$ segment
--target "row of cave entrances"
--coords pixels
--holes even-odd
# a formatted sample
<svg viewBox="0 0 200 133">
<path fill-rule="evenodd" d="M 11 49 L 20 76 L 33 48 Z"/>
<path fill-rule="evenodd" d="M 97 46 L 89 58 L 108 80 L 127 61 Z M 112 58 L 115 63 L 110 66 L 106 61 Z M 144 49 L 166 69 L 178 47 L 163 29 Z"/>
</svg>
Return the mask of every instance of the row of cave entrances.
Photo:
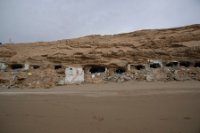
<svg viewBox="0 0 200 133">
<path fill-rule="evenodd" d="M 194 62 L 187 61 L 183 61 L 177 62 L 179 61 L 175 61 L 173 62 L 165 63 L 164 61 L 163 65 L 166 67 L 200 67 L 200 61 Z M 162 67 L 160 63 L 150 63 L 149 66 L 151 68 L 161 68 Z M 134 67 L 133 65 L 134 69 L 139 70 L 145 69 L 145 65 L 134 65 Z"/>
<path fill-rule="evenodd" d="M 24 64 L 11 64 L 10 63 L 9 68 L 13 70 L 19 69 L 23 69 L 24 68 Z M 41 67 L 38 65 L 32 65 L 30 66 L 34 69 L 39 69 Z"/>
<path fill-rule="evenodd" d="M 24 68 L 24 64 L 13 64 L 9 65 L 9 68 L 14 70 L 19 69 L 23 69 Z M 62 65 L 54 65 L 54 68 L 55 70 L 63 68 Z M 31 65 L 31 68 L 34 69 L 39 69 L 40 67 L 40 65 Z"/>
<path fill-rule="evenodd" d="M 177 66 L 184 67 L 200 67 L 200 61 L 195 62 L 185 61 L 181 61 L 179 62 L 170 62 L 165 64 L 166 67 L 179 67 Z"/>
<path fill-rule="evenodd" d="M 102 73 L 106 71 L 106 67 L 105 66 L 97 65 L 91 65 L 89 71 L 89 72 L 93 74 L 94 73 Z M 17 64 L 11 64 L 10 63 L 9 68 L 13 70 L 22 69 L 24 68 L 24 64 L 19 64 L 15 63 Z M 126 72 L 126 69 L 121 67 L 119 69 L 118 67 L 115 71 L 115 72 L 120 74 Z M 61 69 L 64 67 L 61 65 L 54 65 L 54 69 L 57 70 Z M 38 69 L 41 67 L 38 65 L 31 65 L 31 68 L 34 69 Z"/>
<path fill-rule="evenodd" d="M 131 68 L 129 69 L 134 70 L 132 69 L 141 70 L 146 69 L 145 65 L 144 65 L 138 64 L 140 65 L 131 65 Z M 161 64 L 159 63 L 150 63 L 149 66 L 151 68 L 161 68 Z"/>
<path fill-rule="evenodd" d="M 104 66 L 93 65 L 91 66 L 90 67 L 89 72 L 92 74 L 97 73 L 101 73 L 106 72 L 106 67 Z M 115 73 L 120 74 L 124 73 L 125 71 L 126 73 L 126 69 L 122 67 L 119 67 L 115 69 Z"/>
<path fill-rule="evenodd" d="M 106 72 L 106 67 L 102 65 L 92 65 L 88 66 L 85 66 L 90 68 L 89 71 L 91 74 L 98 73 L 102 73 Z M 126 72 L 126 69 L 121 67 L 117 68 L 116 68 L 115 72 L 120 74 Z M 54 68 L 56 70 L 64 68 L 61 66 L 63 65 L 55 65 Z"/>
<path fill-rule="evenodd" d="M 173 61 L 175 62 L 163 63 L 164 66 L 169 67 L 200 67 L 200 61 L 195 62 L 185 61 Z M 101 65 L 91 65 L 89 71 L 89 72 L 93 74 L 94 73 L 102 73 L 106 71 L 106 67 Z M 13 70 L 19 69 L 23 69 L 24 68 L 24 64 L 19 64 L 15 63 L 17 64 L 11 64 L 10 63 L 9 68 Z M 121 74 L 125 72 L 126 72 L 126 68 L 120 67 L 115 69 L 115 73 Z M 149 66 L 151 68 L 160 68 L 162 67 L 160 63 L 150 63 Z M 145 69 L 145 65 L 140 65 L 140 64 L 138 65 L 133 65 L 134 69 L 139 70 Z M 54 65 L 54 69 L 56 70 L 61 69 L 64 67 L 61 65 Z M 40 67 L 40 65 L 31 65 L 30 67 L 33 69 L 39 69 Z"/>
<path fill-rule="evenodd" d="M 89 72 L 92 74 L 98 73 L 102 73 L 106 72 L 106 68 L 107 69 L 105 66 L 101 65 L 90 65 L 88 66 L 84 66 L 89 68 Z M 115 69 L 115 73 L 121 74 L 127 71 L 126 70 L 126 69 L 122 67 L 117 68 Z M 61 66 L 63 65 L 55 65 L 54 68 L 56 70 L 64 68 Z M 85 69 L 84 67 L 83 69 Z"/>
<path fill-rule="evenodd" d="M 23 69 L 24 68 L 24 64 L 11 64 L 10 63 L 9 68 L 14 70 L 19 69 Z M 40 67 L 40 65 L 31 65 L 31 68 L 34 69 L 39 69 Z M 54 65 L 54 69 L 56 70 L 64 67 L 61 66 L 63 65 Z"/>
</svg>

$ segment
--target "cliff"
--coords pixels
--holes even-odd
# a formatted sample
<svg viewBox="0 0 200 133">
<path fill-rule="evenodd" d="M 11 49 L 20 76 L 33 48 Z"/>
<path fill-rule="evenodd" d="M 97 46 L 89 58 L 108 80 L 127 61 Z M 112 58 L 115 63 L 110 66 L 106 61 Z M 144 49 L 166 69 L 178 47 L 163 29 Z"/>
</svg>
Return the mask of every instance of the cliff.
<svg viewBox="0 0 200 133">
<path fill-rule="evenodd" d="M 196 25 L 167 29 L 144 30 L 114 35 L 94 35 L 88 36 L 72 39 L 61 40 L 50 42 L 38 42 L 34 43 L 14 44 L 5 44 L 0 46 L 0 62 L 19 63 L 42 64 L 55 64 L 76 65 L 74 64 L 82 65 L 93 64 L 116 65 L 123 65 L 129 63 L 141 63 L 147 61 L 148 59 L 171 60 L 196 59 L 200 59 L 200 24 L 196 24 Z"/>
</svg>

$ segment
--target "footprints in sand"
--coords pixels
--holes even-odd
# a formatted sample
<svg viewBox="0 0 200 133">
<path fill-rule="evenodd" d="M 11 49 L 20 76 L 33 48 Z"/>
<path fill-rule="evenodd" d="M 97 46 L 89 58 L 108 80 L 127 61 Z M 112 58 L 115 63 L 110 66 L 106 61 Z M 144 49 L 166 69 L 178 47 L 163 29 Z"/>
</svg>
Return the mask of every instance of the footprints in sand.
<svg viewBox="0 0 200 133">
<path fill-rule="evenodd" d="M 94 120 L 100 122 L 104 121 L 104 117 L 102 116 L 94 115 L 93 118 Z"/>
<path fill-rule="evenodd" d="M 191 117 L 187 116 L 186 117 L 185 115 L 184 120 L 188 120 L 193 119 Z"/>
<path fill-rule="evenodd" d="M 164 120 L 162 121 L 169 120 L 174 120 L 169 118 L 164 117 L 159 119 L 160 120 Z M 183 119 L 186 120 L 191 120 L 192 118 L 188 116 L 184 116 Z"/>
</svg>

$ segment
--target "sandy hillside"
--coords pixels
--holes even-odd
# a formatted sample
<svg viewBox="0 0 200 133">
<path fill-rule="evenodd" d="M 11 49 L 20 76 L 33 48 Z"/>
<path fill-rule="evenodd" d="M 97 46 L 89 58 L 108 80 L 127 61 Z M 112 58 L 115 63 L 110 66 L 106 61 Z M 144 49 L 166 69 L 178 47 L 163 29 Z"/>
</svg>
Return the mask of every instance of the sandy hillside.
<svg viewBox="0 0 200 133">
<path fill-rule="evenodd" d="M 45 42 L 29 43 L 13 45 L 13 44 L 4 45 L 0 46 L 0 61 L 12 62 L 31 63 L 42 63 L 53 64 L 57 63 L 74 64 L 84 65 L 85 64 L 105 64 L 109 65 L 116 64 L 118 65 L 122 60 L 126 63 L 134 63 L 145 62 L 148 58 L 168 60 L 173 59 L 196 59 L 200 58 L 200 53 L 199 49 L 200 41 L 200 25 L 196 23 L 196 25 L 167 29 L 144 30 L 121 34 L 100 36 L 102 35 L 95 35 L 89 36 L 73 39 L 62 40 L 50 42 Z"/>
</svg>

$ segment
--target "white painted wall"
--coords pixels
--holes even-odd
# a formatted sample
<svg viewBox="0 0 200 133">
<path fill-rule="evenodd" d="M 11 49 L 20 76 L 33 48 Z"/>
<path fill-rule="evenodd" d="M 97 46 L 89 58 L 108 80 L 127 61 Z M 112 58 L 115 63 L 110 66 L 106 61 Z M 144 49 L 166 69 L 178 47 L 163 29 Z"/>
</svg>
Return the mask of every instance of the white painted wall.
<svg viewBox="0 0 200 133">
<path fill-rule="evenodd" d="M 65 70 L 65 84 L 69 84 L 78 83 L 84 82 L 84 72 L 82 68 L 80 67 L 67 67 Z"/>
<path fill-rule="evenodd" d="M 7 68 L 7 65 L 4 63 L 0 63 L 0 70 L 3 71 Z"/>
<path fill-rule="evenodd" d="M 28 64 L 24 64 L 24 70 L 29 70 L 30 65 Z"/>
</svg>

